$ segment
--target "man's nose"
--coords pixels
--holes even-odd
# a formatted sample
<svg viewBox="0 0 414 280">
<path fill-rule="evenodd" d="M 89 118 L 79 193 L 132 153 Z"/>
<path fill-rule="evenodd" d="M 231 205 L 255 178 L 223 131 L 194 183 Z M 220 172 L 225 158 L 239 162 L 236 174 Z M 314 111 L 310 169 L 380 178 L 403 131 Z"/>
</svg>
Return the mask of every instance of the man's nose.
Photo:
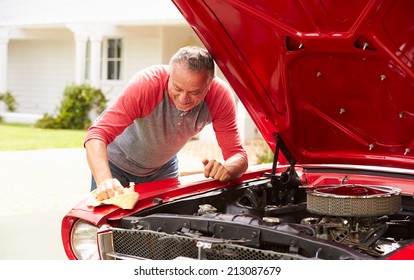
<svg viewBox="0 0 414 280">
<path fill-rule="evenodd" d="M 190 99 L 190 95 L 188 93 L 184 92 L 183 92 L 179 95 L 180 101 L 186 101 Z"/>
</svg>

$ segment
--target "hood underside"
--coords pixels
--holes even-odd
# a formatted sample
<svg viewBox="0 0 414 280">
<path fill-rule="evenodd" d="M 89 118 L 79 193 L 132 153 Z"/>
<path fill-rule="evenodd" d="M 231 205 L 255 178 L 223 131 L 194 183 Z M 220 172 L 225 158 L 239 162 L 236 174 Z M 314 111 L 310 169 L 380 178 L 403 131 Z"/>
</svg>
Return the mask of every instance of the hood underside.
<svg viewBox="0 0 414 280">
<path fill-rule="evenodd" d="M 413 169 L 414 162 L 414 1 L 404 0 L 352 0 L 348 1 L 326 0 L 210 0 L 200 1 L 172 0 L 214 57 L 218 65 L 244 105 L 263 136 L 272 148 L 276 146 L 275 133 L 280 136 L 294 161 L 301 164 L 355 164 L 384 166 Z"/>
</svg>

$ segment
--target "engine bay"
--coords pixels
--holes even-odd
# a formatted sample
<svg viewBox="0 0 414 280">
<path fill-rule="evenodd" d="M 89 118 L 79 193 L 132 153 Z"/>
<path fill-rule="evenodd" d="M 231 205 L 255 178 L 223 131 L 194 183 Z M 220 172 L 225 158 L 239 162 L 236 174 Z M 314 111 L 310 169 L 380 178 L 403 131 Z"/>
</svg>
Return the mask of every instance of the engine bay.
<svg viewBox="0 0 414 280">
<path fill-rule="evenodd" d="M 150 245 L 160 251 L 157 259 L 184 257 L 204 258 L 210 253 L 208 259 L 275 259 L 380 259 L 414 241 L 414 210 L 411 197 L 402 196 L 399 189 L 390 187 L 348 184 L 320 187 L 316 189 L 303 188 L 299 183 L 300 180 L 288 170 L 277 176 L 268 174 L 262 178 L 178 200 L 166 203 L 161 203 L 155 207 L 122 219 L 116 227 L 123 231 L 161 234 L 160 240 L 174 240 L 174 251 L 178 252 L 171 257 L 171 250 L 157 243 Z M 179 238 L 194 240 L 198 249 L 197 256 L 188 256 L 180 246 Z M 257 251 L 248 254 L 239 248 Z M 153 258 L 153 256 L 142 256 L 142 258 Z"/>
</svg>

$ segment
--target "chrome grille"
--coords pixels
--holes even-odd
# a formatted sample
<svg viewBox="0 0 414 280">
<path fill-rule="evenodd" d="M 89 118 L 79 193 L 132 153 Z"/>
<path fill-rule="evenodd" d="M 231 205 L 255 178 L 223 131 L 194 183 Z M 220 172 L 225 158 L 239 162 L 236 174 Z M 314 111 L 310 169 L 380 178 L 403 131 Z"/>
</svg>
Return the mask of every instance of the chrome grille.
<svg viewBox="0 0 414 280">
<path fill-rule="evenodd" d="M 130 230 L 114 228 L 111 230 L 113 238 L 113 252 L 109 256 L 121 259 L 125 259 L 132 258 L 136 259 L 171 260 L 181 258 L 216 260 L 277 260 L 282 259 L 286 260 L 293 259 L 303 259 L 301 256 L 251 248 L 234 244 L 224 243 L 217 243 L 211 242 L 209 246 L 201 246 L 200 241 L 187 236 L 173 235 L 161 232 L 156 232 L 144 230 Z"/>
<path fill-rule="evenodd" d="M 179 257 L 197 258 L 198 254 L 198 249 L 196 246 L 197 241 L 187 237 L 168 235 L 164 233 L 159 233 L 148 231 L 115 230 L 114 229 L 113 234 L 114 251 L 121 254 L 134 256 L 145 259 L 162 260 L 168 260 L 175 259 Z"/>
</svg>

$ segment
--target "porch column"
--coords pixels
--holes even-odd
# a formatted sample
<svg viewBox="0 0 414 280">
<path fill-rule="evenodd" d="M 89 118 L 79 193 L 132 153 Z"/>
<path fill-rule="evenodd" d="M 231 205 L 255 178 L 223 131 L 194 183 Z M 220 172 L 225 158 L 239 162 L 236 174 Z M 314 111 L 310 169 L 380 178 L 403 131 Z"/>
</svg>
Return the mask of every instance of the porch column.
<svg viewBox="0 0 414 280">
<path fill-rule="evenodd" d="M 75 84 L 79 85 L 85 82 L 85 78 L 86 56 L 86 49 L 87 45 L 88 35 L 87 25 L 83 24 L 79 24 L 73 23 L 75 24 L 67 24 L 67 28 L 73 32 L 75 41 Z"/>
<path fill-rule="evenodd" d="M 82 84 L 85 80 L 85 74 L 86 56 L 87 40 L 87 36 L 75 35 L 76 54 L 75 71 L 75 83 L 78 85 Z"/>
<path fill-rule="evenodd" d="M 7 28 L 0 28 L 0 93 L 4 93 L 8 90 L 7 79 L 8 57 L 8 45 L 9 41 L 10 29 L 6 27 Z"/>
<path fill-rule="evenodd" d="M 90 82 L 92 87 L 95 87 L 100 88 L 101 70 L 101 60 L 102 46 L 101 48 L 103 37 L 101 36 L 92 35 L 90 38 Z"/>
</svg>

